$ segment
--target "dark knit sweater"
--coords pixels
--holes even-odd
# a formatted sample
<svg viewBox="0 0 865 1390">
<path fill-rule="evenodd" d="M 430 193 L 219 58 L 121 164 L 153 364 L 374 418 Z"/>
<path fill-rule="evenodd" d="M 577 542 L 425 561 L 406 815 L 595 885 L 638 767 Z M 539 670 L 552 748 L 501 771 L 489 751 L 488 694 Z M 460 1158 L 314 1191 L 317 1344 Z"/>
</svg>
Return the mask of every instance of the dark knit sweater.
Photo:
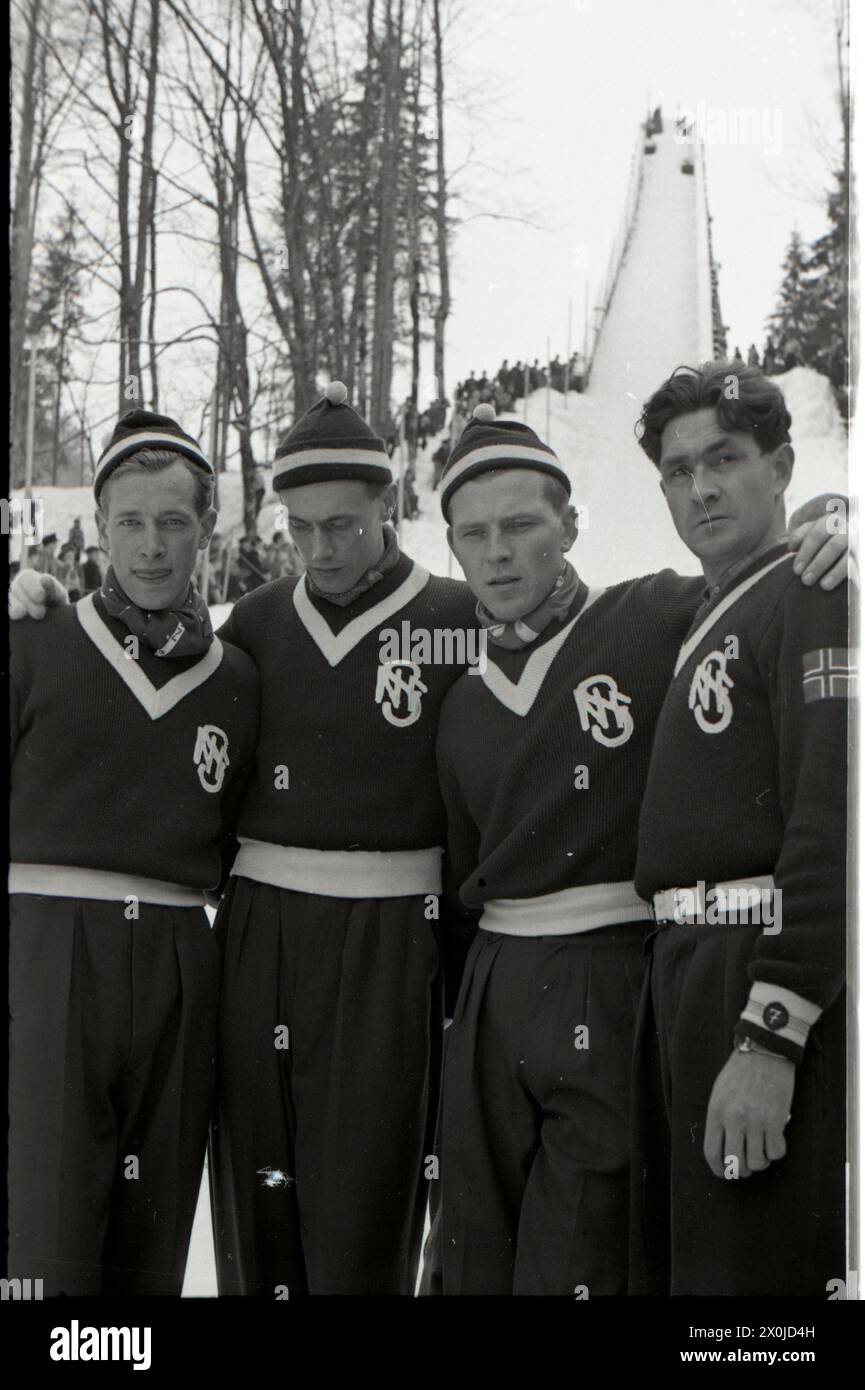
<svg viewBox="0 0 865 1390">
<path fill-rule="evenodd" d="M 668 570 L 653 576 L 614 585 L 588 605 L 586 584 L 581 583 L 568 618 L 579 617 L 559 650 L 554 645 L 567 625 L 555 621 L 531 646 L 516 652 L 488 644 L 486 676 L 466 674 L 445 701 L 438 741 L 439 774 L 448 814 L 448 844 L 465 905 L 477 909 L 490 899 L 534 897 L 581 885 L 629 881 L 633 878 L 639 809 L 655 726 L 679 647 L 699 601 L 702 581 L 683 579 Z"/>
<path fill-rule="evenodd" d="M 444 845 L 444 815 L 436 779 L 434 747 L 440 707 L 464 665 L 417 663 L 417 671 L 402 667 L 400 673 L 412 690 L 397 691 L 382 664 L 387 631 L 409 623 L 413 632 L 477 628 L 473 597 L 463 582 L 428 576 L 404 554 L 393 571 L 344 608 L 308 593 L 304 579 L 278 579 L 239 600 L 219 634 L 251 655 L 261 672 L 262 719 L 253 775 L 243 802 L 239 835 L 280 845 L 320 849 L 392 851 Z"/>
<path fill-rule="evenodd" d="M 761 932 L 749 972 L 751 982 L 780 987 L 816 1006 L 808 1021 L 835 998 L 843 981 L 845 958 L 846 800 L 847 721 L 852 685 L 846 591 L 804 587 L 794 573 L 784 544 L 758 557 L 719 593 L 709 613 L 710 619 L 727 595 L 774 560 L 781 560 L 705 630 L 673 680 L 660 717 L 641 816 L 636 886 L 644 898 L 664 889 L 772 874 L 781 895 L 781 931 Z M 783 1013 L 776 1011 L 769 1028 L 743 1020 L 742 1031 L 796 1060 L 802 1053 L 783 1026 Z M 741 981 L 743 1005 L 750 985 Z"/>
<path fill-rule="evenodd" d="M 50 609 L 41 623 L 26 619 L 11 625 L 10 652 L 12 738 L 10 858 L 17 862 L 73 866 L 133 874 L 195 888 L 212 889 L 219 883 L 242 782 L 255 746 L 259 703 L 258 676 L 248 656 L 223 643 L 221 660 L 195 689 L 192 683 L 215 661 L 215 655 L 174 661 L 158 658 L 141 646 L 137 661 L 124 656 L 125 626 L 107 616 L 97 598 Z M 160 689 L 165 711 L 154 718 L 126 682 L 137 679 L 139 692 L 152 702 Z M 227 737 L 228 768 L 207 753 L 222 745 Z M 89 614 L 98 645 L 81 624 Z"/>
</svg>

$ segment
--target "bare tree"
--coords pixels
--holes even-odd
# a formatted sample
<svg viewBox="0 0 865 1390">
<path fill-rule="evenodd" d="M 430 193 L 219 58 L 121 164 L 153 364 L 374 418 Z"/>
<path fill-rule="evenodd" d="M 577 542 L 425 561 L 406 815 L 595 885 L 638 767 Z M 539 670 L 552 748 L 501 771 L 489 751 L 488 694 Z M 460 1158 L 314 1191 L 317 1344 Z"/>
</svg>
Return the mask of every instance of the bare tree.
<svg viewBox="0 0 865 1390">
<path fill-rule="evenodd" d="M 370 411 L 370 422 L 382 435 L 387 433 L 390 414 L 390 397 L 393 361 L 394 302 L 396 247 L 397 180 L 401 105 L 401 61 L 403 37 L 404 0 L 398 0 L 395 18 L 393 12 L 393 0 L 386 0 L 385 34 L 382 64 L 382 150 L 378 197 L 378 236 L 373 317 L 373 342 Z"/>
<path fill-rule="evenodd" d="M 434 58 L 436 120 L 436 181 L 435 218 L 439 292 L 434 317 L 434 373 L 438 398 L 442 400 L 446 399 L 445 374 L 445 332 L 451 306 L 448 235 L 448 194 L 445 152 L 444 99 L 444 72 L 440 0 L 433 0 Z"/>
</svg>

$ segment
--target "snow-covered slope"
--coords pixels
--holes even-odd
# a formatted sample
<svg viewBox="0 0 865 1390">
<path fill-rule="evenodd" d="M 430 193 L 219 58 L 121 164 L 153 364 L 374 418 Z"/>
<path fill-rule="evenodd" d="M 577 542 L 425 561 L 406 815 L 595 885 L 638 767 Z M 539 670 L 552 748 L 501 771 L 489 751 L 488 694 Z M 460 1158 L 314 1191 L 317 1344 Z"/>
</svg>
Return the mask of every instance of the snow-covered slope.
<svg viewBox="0 0 865 1390">
<path fill-rule="evenodd" d="M 628 396 L 617 400 L 606 392 L 569 393 L 566 409 L 563 394 L 551 391 L 550 428 L 546 423 L 546 391 L 535 392 L 528 401 L 528 423 L 553 445 L 571 475 L 574 501 L 585 509 L 588 521 L 571 555 L 580 572 L 593 583 L 608 583 L 671 566 L 683 573 L 699 573 L 699 565 L 677 537 L 658 486 L 657 471 L 638 446 L 632 430 L 640 409 Z M 790 408 L 796 462 L 788 496 L 788 514 L 810 497 L 829 491 L 848 492 L 847 437 L 827 379 L 809 368 L 797 368 L 776 378 Z M 429 492 L 432 466 L 424 457 L 416 467 L 423 515 L 404 526 L 403 547 L 434 573 L 462 575 L 449 553 L 437 494 Z M 677 362 L 673 361 L 657 375 L 656 386 Z"/>
<path fill-rule="evenodd" d="M 536 391 L 528 400 L 528 422 L 553 445 L 572 477 L 574 501 L 584 508 L 587 522 L 572 554 L 579 570 L 594 583 L 608 583 L 671 565 L 685 573 L 698 572 L 693 557 L 677 539 L 657 484 L 657 472 L 636 444 L 632 429 L 640 408 L 629 395 L 596 390 L 584 394 L 568 393 L 567 406 L 561 393 L 550 391 L 550 427 L 547 433 L 545 390 Z M 811 369 L 801 367 L 775 378 L 784 392 L 793 419 L 792 436 L 797 461 L 788 495 L 789 512 L 809 497 L 828 491 L 848 492 L 847 435 L 838 413 L 828 380 Z M 433 439 L 415 467 L 422 515 L 403 527 L 403 547 L 433 573 L 463 576 L 449 551 L 437 493 L 431 492 Z M 96 543 L 92 493 L 86 488 L 42 488 L 46 532 L 54 531 L 65 540 L 75 516 L 81 516 L 87 545 Z M 241 479 L 237 473 L 220 476 L 220 531 L 239 525 L 241 513 Z M 264 539 L 273 534 L 276 498 L 263 508 L 258 528 Z M 657 372 L 657 385 L 675 360 Z M 19 542 L 13 539 L 13 558 L 18 558 Z M 523 419 L 522 402 L 518 413 L 513 418 Z"/>
</svg>

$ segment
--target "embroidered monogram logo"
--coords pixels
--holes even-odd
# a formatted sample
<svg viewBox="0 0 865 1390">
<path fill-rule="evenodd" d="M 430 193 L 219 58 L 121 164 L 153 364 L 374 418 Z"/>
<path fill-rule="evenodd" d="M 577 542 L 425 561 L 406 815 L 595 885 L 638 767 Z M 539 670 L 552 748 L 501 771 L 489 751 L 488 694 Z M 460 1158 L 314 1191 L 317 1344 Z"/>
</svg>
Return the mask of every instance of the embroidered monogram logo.
<svg viewBox="0 0 865 1390">
<path fill-rule="evenodd" d="M 197 767 L 199 779 L 203 788 L 209 792 L 216 793 L 221 789 L 226 771 L 230 763 L 228 752 L 228 738 L 224 731 L 213 725 L 199 726 L 197 732 L 193 760 Z"/>
<path fill-rule="evenodd" d="M 382 662 L 378 669 L 375 696 L 376 703 L 380 704 L 385 720 L 397 727 L 406 727 L 417 721 L 421 713 L 421 697 L 428 689 L 421 679 L 421 667 L 411 660 L 388 660 Z"/>
<path fill-rule="evenodd" d="M 705 733 L 716 734 L 725 730 L 732 720 L 733 708 L 729 693 L 734 684 L 732 677 L 727 673 L 727 656 L 716 650 L 707 655 L 696 668 L 690 686 L 688 702 L 699 728 Z"/>
<path fill-rule="evenodd" d="M 629 707 L 632 698 L 619 691 L 616 681 L 611 677 L 601 674 L 592 676 L 580 682 L 573 693 L 577 705 L 582 730 L 590 733 L 595 741 L 607 747 L 617 747 L 628 741 L 634 731 L 634 722 Z"/>
</svg>

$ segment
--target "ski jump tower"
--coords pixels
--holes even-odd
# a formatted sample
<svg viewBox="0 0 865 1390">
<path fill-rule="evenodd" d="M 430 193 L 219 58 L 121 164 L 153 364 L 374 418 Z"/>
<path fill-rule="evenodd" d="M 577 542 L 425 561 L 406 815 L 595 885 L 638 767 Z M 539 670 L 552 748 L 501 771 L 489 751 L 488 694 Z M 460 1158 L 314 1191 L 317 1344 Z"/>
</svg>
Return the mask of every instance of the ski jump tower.
<svg viewBox="0 0 865 1390">
<path fill-rule="evenodd" d="M 562 439 L 564 458 L 569 459 L 575 499 L 588 507 L 588 521 L 575 551 L 576 562 L 594 582 L 605 583 L 671 566 L 684 573 L 698 573 L 699 565 L 676 536 L 660 492 L 656 472 L 637 444 L 633 430 L 644 401 L 678 365 L 694 365 L 726 355 L 725 335 L 718 302 L 716 269 L 713 260 L 702 142 L 667 118 L 659 123 L 658 113 L 643 126 L 632 159 L 629 185 L 623 215 L 611 248 L 605 278 L 597 295 L 589 361 L 588 385 L 579 408 L 557 416 L 572 440 Z"/>
<path fill-rule="evenodd" d="M 599 393 L 632 391 L 640 401 L 680 362 L 692 365 L 724 355 L 725 340 L 718 302 L 716 269 L 713 261 L 703 145 L 693 134 L 668 119 L 651 134 L 640 133 L 632 160 L 630 182 L 623 217 L 611 250 L 606 277 L 597 296 L 589 389 Z"/>
</svg>

